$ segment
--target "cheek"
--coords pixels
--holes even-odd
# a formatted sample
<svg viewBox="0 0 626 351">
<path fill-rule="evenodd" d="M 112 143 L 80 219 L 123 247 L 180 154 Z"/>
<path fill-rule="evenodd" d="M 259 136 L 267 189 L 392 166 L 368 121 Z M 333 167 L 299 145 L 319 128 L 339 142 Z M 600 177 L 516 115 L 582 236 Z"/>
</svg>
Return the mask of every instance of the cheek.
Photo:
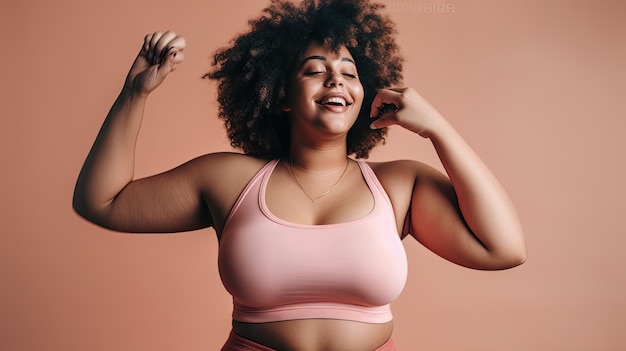
<svg viewBox="0 0 626 351">
<path fill-rule="evenodd" d="M 357 85 L 356 83 L 352 90 L 352 96 L 354 97 L 355 101 L 355 103 L 362 104 L 364 97 L 364 90 L 363 86 L 359 83 Z"/>
<path fill-rule="evenodd" d="M 293 95 L 293 100 L 296 101 L 302 101 L 307 99 L 311 97 L 315 90 L 314 89 L 311 85 L 312 84 L 299 84 L 295 86 L 294 86 L 291 92 Z"/>
</svg>

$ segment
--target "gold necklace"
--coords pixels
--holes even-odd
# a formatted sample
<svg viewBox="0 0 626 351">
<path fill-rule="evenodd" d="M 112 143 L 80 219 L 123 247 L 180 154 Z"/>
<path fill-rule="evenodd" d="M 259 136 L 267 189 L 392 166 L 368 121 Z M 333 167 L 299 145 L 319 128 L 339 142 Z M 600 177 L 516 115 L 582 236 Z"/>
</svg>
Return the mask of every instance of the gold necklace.
<svg viewBox="0 0 626 351">
<path fill-rule="evenodd" d="M 318 196 L 314 197 L 308 192 L 304 188 L 297 178 L 293 169 L 293 161 L 290 155 L 289 160 L 290 172 L 296 183 L 300 188 L 311 200 L 315 204 L 317 200 L 329 194 L 341 181 L 344 177 L 347 171 L 349 164 L 349 158 L 346 158 L 346 165 L 341 175 L 337 181 L 327 191 L 322 194 Z"/>
</svg>

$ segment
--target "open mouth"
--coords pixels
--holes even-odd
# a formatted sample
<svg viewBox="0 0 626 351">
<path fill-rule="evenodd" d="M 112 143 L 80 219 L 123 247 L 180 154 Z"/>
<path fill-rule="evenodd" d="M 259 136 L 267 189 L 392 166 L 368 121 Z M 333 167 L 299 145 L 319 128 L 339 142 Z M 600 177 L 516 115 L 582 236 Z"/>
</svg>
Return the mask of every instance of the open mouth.
<svg viewBox="0 0 626 351">
<path fill-rule="evenodd" d="M 339 106 L 344 107 L 352 105 L 352 103 L 347 102 L 345 98 L 334 96 L 336 97 L 331 97 L 325 98 L 315 102 L 321 105 L 335 106 Z"/>
</svg>

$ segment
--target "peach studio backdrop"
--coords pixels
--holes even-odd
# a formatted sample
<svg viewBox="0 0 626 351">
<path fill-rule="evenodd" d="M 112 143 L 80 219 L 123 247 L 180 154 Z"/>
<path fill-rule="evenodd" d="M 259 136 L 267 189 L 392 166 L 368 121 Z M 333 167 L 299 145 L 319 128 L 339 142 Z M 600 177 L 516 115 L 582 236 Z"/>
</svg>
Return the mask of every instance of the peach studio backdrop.
<svg viewBox="0 0 626 351">
<path fill-rule="evenodd" d="M 428 252 L 412 240 L 405 240 L 410 266 L 410 278 L 402 296 L 392 305 L 396 320 L 394 338 L 400 350 L 626 350 L 626 283 L 623 248 L 626 244 L 624 134 L 626 127 L 626 3 L 621 1 L 459 0 L 388 0 L 388 11 L 397 23 L 406 60 L 406 85 L 415 87 L 448 118 L 484 158 L 516 202 L 528 237 L 529 259 L 523 266 L 503 272 L 479 272 L 457 267 Z M 245 27 L 247 19 L 257 15 L 267 1 L 249 0 L 211 2 L 207 0 L 154 1 L 2 0 L 0 7 L 1 118 L 0 141 L 2 195 L 0 205 L 0 350 L 218 350 L 229 332 L 230 299 L 221 285 L 216 268 L 217 241 L 211 229 L 176 235 L 128 235 L 100 229 L 75 216 L 70 206 L 74 180 L 104 117 L 117 94 L 146 32 L 171 28 L 187 37 L 186 61 L 151 98 L 139 142 L 137 174 L 143 176 L 165 170 L 202 153 L 230 149 L 216 115 L 215 86 L 199 78 L 209 68 L 208 56 Z M 371 155 L 373 160 L 416 158 L 442 168 L 428 141 L 394 127 L 386 145 Z"/>
</svg>

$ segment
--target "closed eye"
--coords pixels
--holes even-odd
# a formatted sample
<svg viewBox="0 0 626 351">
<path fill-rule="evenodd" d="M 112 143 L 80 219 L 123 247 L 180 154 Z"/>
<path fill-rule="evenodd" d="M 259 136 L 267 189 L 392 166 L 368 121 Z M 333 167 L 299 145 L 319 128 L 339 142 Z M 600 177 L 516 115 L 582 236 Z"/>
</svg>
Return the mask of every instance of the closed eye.
<svg viewBox="0 0 626 351">
<path fill-rule="evenodd" d="M 343 75 L 353 79 L 354 79 L 358 77 L 354 74 L 348 73 L 342 73 Z"/>
</svg>

